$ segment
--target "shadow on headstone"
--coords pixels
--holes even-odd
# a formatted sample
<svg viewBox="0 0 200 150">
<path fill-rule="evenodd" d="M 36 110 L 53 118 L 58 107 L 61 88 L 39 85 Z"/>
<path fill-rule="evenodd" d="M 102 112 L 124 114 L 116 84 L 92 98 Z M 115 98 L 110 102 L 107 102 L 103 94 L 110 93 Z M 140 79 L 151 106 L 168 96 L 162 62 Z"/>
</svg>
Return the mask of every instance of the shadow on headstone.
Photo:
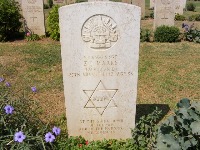
<svg viewBox="0 0 200 150">
<path fill-rule="evenodd" d="M 139 120 L 142 116 L 146 116 L 151 113 L 156 109 L 157 106 L 158 110 L 162 110 L 160 120 L 158 121 L 162 120 L 162 119 L 170 110 L 169 105 L 165 104 L 137 104 L 136 107 L 136 120 L 135 120 L 137 124 L 139 121 Z"/>
</svg>

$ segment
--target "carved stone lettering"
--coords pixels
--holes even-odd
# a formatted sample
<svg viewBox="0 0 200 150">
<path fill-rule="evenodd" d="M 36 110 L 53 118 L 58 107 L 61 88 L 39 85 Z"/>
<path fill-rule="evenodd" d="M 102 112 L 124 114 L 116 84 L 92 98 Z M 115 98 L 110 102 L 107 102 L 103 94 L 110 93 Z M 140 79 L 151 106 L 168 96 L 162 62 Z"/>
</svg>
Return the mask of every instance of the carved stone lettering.
<svg viewBox="0 0 200 150">
<path fill-rule="evenodd" d="M 115 104 L 114 98 L 118 90 L 119 89 L 106 89 L 104 85 L 101 80 L 100 81 L 97 86 L 94 90 L 83 90 L 83 91 L 87 96 L 88 100 L 85 106 L 83 107 L 86 108 L 95 108 L 101 116 L 102 114 L 103 116 L 104 111 L 109 107 L 117 107 L 116 102 Z M 92 93 L 92 94 L 89 93 L 93 92 Z"/>
<path fill-rule="evenodd" d="M 83 41 L 90 45 L 89 46 L 89 47 L 95 49 L 107 49 L 114 45 L 114 43 L 116 43 L 119 37 L 119 34 L 117 30 L 117 25 L 113 19 L 111 17 L 103 15 L 96 15 L 91 17 L 83 24 L 82 31 L 82 37 Z"/>
</svg>

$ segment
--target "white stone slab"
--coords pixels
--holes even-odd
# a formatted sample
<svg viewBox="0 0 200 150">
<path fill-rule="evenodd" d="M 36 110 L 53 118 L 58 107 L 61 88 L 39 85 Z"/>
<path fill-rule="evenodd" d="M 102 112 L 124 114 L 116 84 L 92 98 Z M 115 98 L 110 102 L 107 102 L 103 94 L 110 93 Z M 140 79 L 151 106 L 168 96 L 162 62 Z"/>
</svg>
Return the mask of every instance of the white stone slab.
<svg viewBox="0 0 200 150">
<path fill-rule="evenodd" d="M 154 6 L 155 0 L 150 0 L 150 8 L 154 8 Z"/>
<path fill-rule="evenodd" d="M 80 135 L 89 140 L 113 139 L 122 139 L 131 138 L 131 128 L 134 128 L 135 124 L 136 100 L 137 91 L 138 69 L 140 30 L 141 9 L 136 6 L 123 3 L 107 2 L 87 2 L 85 3 L 74 4 L 62 7 L 59 10 L 59 17 L 61 41 L 62 67 L 63 71 L 64 88 L 66 107 L 68 132 L 70 136 L 76 136 Z"/>
<path fill-rule="evenodd" d="M 99 1 L 110 1 L 108 0 L 88 0 L 88 2 L 92 2 Z"/>
<path fill-rule="evenodd" d="M 41 35 L 45 35 L 45 28 L 44 19 L 43 4 L 43 0 L 22 0 L 22 7 L 23 17 L 25 18 L 26 26 L 26 30 L 30 31 L 35 34 Z"/>
<path fill-rule="evenodd" d="M 186 7 L 187 0 L 182 0 L 183 8 L 187 8 Z"/>
<path fill-rule="evenodd" d="M 141 16 L 144 17 L 145 17 L 145 0 L 132 0 L 132 4 L 137 6 L 141 7 Z"/>
<path fill-rule="evenodd" d="M 66 1 L 64 0 L 53 0 L 53 4 L 56 5 L 66 5 Z"/>
<path fill-rule="evenodd" d="M 175 1 L 173 0 L 155 0 L 154 15 L 154 29 L 159 26 L 163 25 L 174 26 L 175 9 Z"/>
<path fill-rule="evenodd" d="M 181 14 L 182 16 L 183 12 L 183 7 L 184 9 L 183 4 L 183 0 L 175 0 L 175 13 L 177 14 Z"/>
</svg>

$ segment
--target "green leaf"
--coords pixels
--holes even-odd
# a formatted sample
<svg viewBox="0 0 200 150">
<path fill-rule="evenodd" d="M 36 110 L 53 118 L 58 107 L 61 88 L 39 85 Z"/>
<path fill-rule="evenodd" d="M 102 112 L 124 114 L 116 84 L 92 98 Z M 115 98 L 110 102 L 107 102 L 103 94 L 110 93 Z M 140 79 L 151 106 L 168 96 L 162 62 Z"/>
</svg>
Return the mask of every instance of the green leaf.
<svg viewBox="0 0 200 150">
<path fill-rule="evenodd" d="M 178 108 L 189 108 L 190 106 L 190 100 L 186 98 L 185 98 L 181 100 L 180 101 L 177 105 Z"/>
<path fill-rule="evenodd" d="M 194 121 L 196 122 L 192 122 L 190 126 L 192 130 L 192 133 L 195 134 L 200 135 L 200 121 Z"/>
</svg>

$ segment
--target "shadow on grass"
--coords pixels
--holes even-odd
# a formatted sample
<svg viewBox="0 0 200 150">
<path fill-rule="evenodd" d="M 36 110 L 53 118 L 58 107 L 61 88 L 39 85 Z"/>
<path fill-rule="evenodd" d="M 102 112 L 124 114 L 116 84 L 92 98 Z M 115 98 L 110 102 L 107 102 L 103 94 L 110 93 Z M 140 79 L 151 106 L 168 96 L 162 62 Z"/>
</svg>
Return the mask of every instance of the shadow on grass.
<svg viewBox="0 0 200 150">
<path fill-rule="evenodd" d="M 151 113 L 156 109 L 157 106 L 158 110 L 162 110 L 162 113 L 159 121 L 162 120 L 163 117 L 168 113 L 170 109 L 169 105 L 165 104 L 137 104 L 136 107 L 136 123 L 138 123 L 140 118 L 143 116 L 146 116 Z"/>
</svg>

